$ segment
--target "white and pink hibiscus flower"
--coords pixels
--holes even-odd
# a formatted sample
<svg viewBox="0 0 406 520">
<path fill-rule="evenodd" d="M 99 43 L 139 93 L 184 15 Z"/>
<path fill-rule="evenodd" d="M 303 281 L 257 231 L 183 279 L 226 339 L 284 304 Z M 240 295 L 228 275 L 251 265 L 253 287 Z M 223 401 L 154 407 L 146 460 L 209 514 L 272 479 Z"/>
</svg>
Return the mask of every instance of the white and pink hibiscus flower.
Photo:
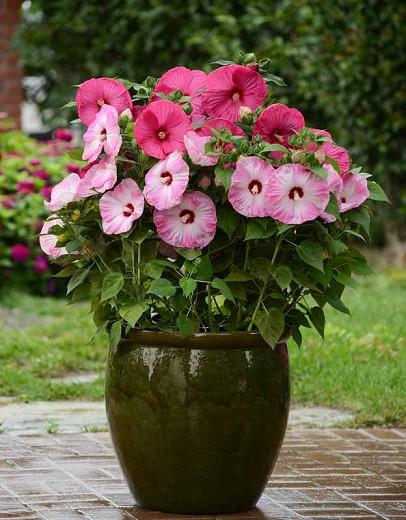
<svg viewBox="0 0 406 520">
<path fill-rule="evenodd" d="M 153 100 L 160 99 L 157 94 L 161 93 L 167 95 L 178 90 L 182 92 L 183 96 L 191 97 L 190 103 L 194 113 L 201 113 L 202 109 L 202 92 L 205 90 L 207 74 L 199 70 L 191 70 L 183 66 L 179 66 L 170 69 L 163 74 L 154 88 L 154 95 Z"/>
<path fill-rule="evenodd" d="M 104 156 L 101 160 L 90 164 L 89 167 L 81 170 L 82 179 L 79 184 L 77 192 L 77 196 L 84 198 L 92 196 L 98 193 L 101 194 L 113 188 L 117 180 L 117 168 L 115 158 L 111 156 Z"/>
<path fill-rule="evenodd" d="M 229 130 L 232 136 L 245 136 L 243 130 L 233 123 L 227 120 L 220 118 L 217 118 L 208 120 L 200 127 L 187 133 L 185 137 L 185 145 L 189 156 L 194 164 L 202 166 L 214 166 L 218 161 L 218 155 L 210 155 L 206 153 L 206 144 L 210 142 L 214 137 L 213 130 L 218 132 L 222 129 Z M 229 150 L 233 147 L 232 143 L 224 143 L 224 145 L 218 142 L 218 152 L 224 152 Z"/>
<path fill-rule="evenodd" d="M 169 209 L 180 203 L 187 186 L 189 179 L 189 165 L 184 161 L 180 152 L 176 151 L 170 154 L 167 158 L 155 164 L 146 174 L 145 179 L 144 196 L 148 203 L 159 210 Z"/>
<path fill-rule="evenodd" d="M 132 108 L 132 102 L 130 94 L 122 83 L 116 79 L 101 77 L 103 78 L 93 78 L 86 81 L 80 85 L 76 97 L 76 101 L 79 117 L 85 125 L 90 125 L 100 110 L 106 105 L 113 106 L 119 116 L 124 110 Z"/>
<path fill-rule="evenodd" d="M 269 200 L 270 216 L 279 221 L 286 224 L 300 224 L 304 222 L 313 220 L 320 216 L 325 209 L 329 201 L 329 188 L 327 182 L 314 174 L 310 170 L 299 164 L 287 164 L 281 166 L 276 170 L 269 183 L 267 192 Z"/>
<path fill-rule="evenodd" d="M 338 195 L 338 200 L 340 207 L 340 212 L 345 212 L 358 207 L 369 198 L 369 192 L 367 184 L 367 179 L 361 175 L 350 172 L 347 173 L 342 176 L 342 188 Z"/>
<path fill-rule="evenodd" d="M 50 229 L 55 226 L 63 226 L 62 220 L 58 218 L 57 219 L 55 215 L 51 215 L 44 223 L 40 232 L 39 241 L 40 246 L 43 252 L 49 256 L 55 259 L 60 256 L 68 254 L 66 248 L 62 247 L 57 247 L 58 237 L 56 235 L 49 233 Z"/>
<path fill-rule="evenodd" d="M 219 118 L 223 118 L 233 122 L 240 118 L 240 107 L 248 107 L 252 110 L 254 110 L 264 103 L 267 93 L 266 83 L 262 76 L 256 71 L 250 68 L 239 65 L 227 65 L 218 68 L 209 73 L 206 80 L 206 89 L 203 94 L 203 108 L 205 113 L 212 117 Z"/>
<path fill-rule="evenodd" d="M 144 111 L 137 118 L 134 130 L 135 139 L 137 143 L 147 155 L 160 159 L 166 158 L 171 152 L 176 151 L 185 152 L 184 136 L 191 128 L 190 118 L 186 114 L 180 105 L 168 100 L 159 100 L 150 103 Z"/>
<path fill-rule="evenodd" d="M 291 108 L 281 103 L 276 103 L 267 107 L 261 114 L 255 124 L 253 130 L 253 135 L 260 135 L 262 139 L 272 144 L 280 144 L 286 147 L 290 147 L 289 142 L 289 138 L 296 133 L 300 132 L 304 128 L 305 124 L 304 118 L 300 111 L 294 108 Z M 272 152 L 271 155 L 276 159 L 282 158 L 282 152 Z"/>
<path fill-rule="evenodd" d="M 192 248 L 202 248 L 207 246 L 213 239 L 215 235 L 217 222 L 216 211 L 214 204 L 211 198 L 202 192 L 196 191 L 185 193 L 180 203 L 176 206 L 166 210 L 155 210 L 153 216 L 153 220 L 160 238 L 166 243 L 175 247 Z"/>
<path fill-rule="evenodd" d="M 75 173 L 71 173 L 60 182 L 53 187 L 51 193 L 50 200 L 44 202 L 45 206 L 51 211 L 54 212 L 59 210 L 64 207 L 68 204 L 79 199 L 78 191 L 81 180 L 80 176 Z"/>
<path fill-rule="evenodd" d="M 142 215 L 144 208 L 144 197 L 137 183 L 133 179 L 127 178 L 119 183 L 113 190 L 105 193 L 101 198 L 99 202 L 99 207 L 102 220 L 102 225 L 104 233 L 109 234 L 118 234 L 128 232 L 131 228 L 134 222 Z"/>
<path fill-rule="evenodd" d="M 85 143 L 83 155 L 83 160 L 90 161 L 96 161 L 103 150 L 106 154 L 114 157 L 118 155 L 122 142 L 122 138 L 120 134 L 120 129 L 118 123 L 118 114 L 116 109 L 108 105 L 104 105 L 96 115 L 83 137 Z"/>
<path fill-rule="evenodd" d="M 275 171 L 273 167 L 264 160 L 257 157 L 246 157 L 238 160 L 236 167 L 231 179 L 231 186 L 228 193 L 228 198 L 231 204 L 236 211 L 241 214 L 248 217 L 262 217 L 269 216 L 270 206 L 270 201 L 267 194 L 270 181 Z"/>
</svg>

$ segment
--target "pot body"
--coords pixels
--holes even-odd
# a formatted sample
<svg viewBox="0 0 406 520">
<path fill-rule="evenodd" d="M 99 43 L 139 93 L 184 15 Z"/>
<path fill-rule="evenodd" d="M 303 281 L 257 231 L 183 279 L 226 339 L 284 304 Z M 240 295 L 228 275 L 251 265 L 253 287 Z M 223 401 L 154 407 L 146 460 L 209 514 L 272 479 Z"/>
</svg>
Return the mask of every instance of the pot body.
<svg viewBox="0 0 406 520">
<path fill-rule="evenodd" d="M 145 508 L 176 513 L 197 514 L 215 514 L 242 511 L 254 507 L 262 493 L 277 459 L 286 429 L 289 405 L 289 382 L 287 349 L 285 343 L 278 344 L 274 350 L 267 346 L 257 334 L 201 334 L 198 342 L 158 332 L 134 333 L 128 339 L 122 340 L 116 353 L 110 353 L 107 370 L 106 389 L 106 404 L 110 429 L 117 454 L 131 490 L 138 504 Z"/>
</svg>

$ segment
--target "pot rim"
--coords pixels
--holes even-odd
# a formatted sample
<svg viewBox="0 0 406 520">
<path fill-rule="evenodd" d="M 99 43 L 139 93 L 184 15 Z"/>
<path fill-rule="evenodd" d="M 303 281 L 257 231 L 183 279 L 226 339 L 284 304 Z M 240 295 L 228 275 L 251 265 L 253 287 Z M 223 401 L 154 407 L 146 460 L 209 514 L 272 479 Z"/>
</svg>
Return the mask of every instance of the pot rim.
<svg viewBox="0 0 406 520">
<path fill-rule="evenodd" d="M 177 332 L 167 332 L 151 330 L 142 330 L 132 329 L 126 336 L 121 339 L 121 345 L 126 346 L 142 345 L 143 346 L 153 346 L 174 348 L 209 349 L 238 349 L 271 348 L 258 332 L 248 332 L 244 331 L 228 332 L 217 332 L 197 333 L 191 336 L 183 337 Z M 287 340 L 286 336 L 280 338 L 277 345 L 285 345 Z"/>
</svg>

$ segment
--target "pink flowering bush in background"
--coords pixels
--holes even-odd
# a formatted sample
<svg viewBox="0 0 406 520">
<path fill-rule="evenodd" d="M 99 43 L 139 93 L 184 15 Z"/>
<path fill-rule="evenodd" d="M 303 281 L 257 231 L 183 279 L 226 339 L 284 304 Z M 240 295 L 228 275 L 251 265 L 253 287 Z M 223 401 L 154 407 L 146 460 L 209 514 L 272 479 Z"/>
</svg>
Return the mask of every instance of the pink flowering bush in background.
<svg viewBox="0 0 406 520">
<path fill-rule="evenodd" d="M 56 281 L 53 277 L 59 267 L 50 263 L 48 257 L 39 246 L 39 235 L 43 222 L 49 214 L 43 203 L 48 204 L 53 185 L 59 183 L 67 174 L 76 175 L 73 171 L 79 171 L 79 164 L 64 154 L 72 148 L 72 131 L 60 128 L 54 132 L 54 139 L 48 142 L 40 143 L 26 136 L 16 129 L 7 120 L 1 120 L 0 125 L 0 278 L 2 287 L 17 285 L 21 288 L 45 294 L 55 293 L 57 289 Z"/>
<path fill-rule="evenodd" d="M 106 78 L 92 78 L 78 87 L 76 102 L 79 116 L 85 126 L 82 168 L 69 173 L 54 189 L 45 204 L 51 213 L 40 234 L 44 252 L 66 265 L 60 274 L 69 278 L 67 293 L 76 300 L 91 297 L 95 323 L 100 330 L 109 330 L 111 345 L 116 348 L 121 336 L 133 328 L 177 331 L 183 335 L 207 331 L 258 331 L 272 347 L 286 333 L 301 345 L 300 328 L 312 326 L 323 336 L 325 304 L 349 313 L 341 298 L 345 286 L 354 284 L 353 275 L 365 275 L 371 271 L 355 244 L 356 240 L 367 242 L 371 213 L 367 200 L 388 200 L 380 187 L 350 159 L 347 151 L 335 143 L 328 130 L 314 128 L 301 112 L 276 101 L 272 94 L 272 83 L 282 81 L 271 73 L 269 60 L 256 61 L 251 53 L 240 59 L 239 63 L 223 62 L 209 74 L 179 66 L 167 71 L 160 79 L 148 78 L 142 83 Z M 24 258 L 25 250 L 18 249 L 14 256 Z M 30 183 L 19 188 L 30 193 Z"/>
</svg>

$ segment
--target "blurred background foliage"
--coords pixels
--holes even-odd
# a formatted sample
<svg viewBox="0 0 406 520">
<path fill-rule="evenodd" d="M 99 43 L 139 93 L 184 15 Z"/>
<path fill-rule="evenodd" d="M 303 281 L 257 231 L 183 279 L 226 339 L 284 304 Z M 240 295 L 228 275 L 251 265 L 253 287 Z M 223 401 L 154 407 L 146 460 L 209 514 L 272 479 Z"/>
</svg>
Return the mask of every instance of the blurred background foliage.
<svg viewBox="0 0 406 520">
<path fill-rule="evenodd" d="M 275 94 L 279 100 L 295 106 L 304 113 L 308 126 L 329 129 L 338 143 L 348 148 L 354 160 L 379 178 L 392 199 L 392 207 L 382 210 L 390 213 L 391 220 L 400 223 L 406 218 L 406 186 L 402 179 L 406 157 L 404 138 L 406 131 L 405 101 L 406 39 L 406 3 L 395 0 L 196 0 L 149 0 L 110 0 L 106 3 L 95 0 L 33 0 L 24 3 L 24 17 L 17 39 L 17 44 L 25 66 L 26 74 L 43 78 L 42 90 L 30 93 L 43 109 L 51 108 L 50 117 L 59 124 L 66 114 L 56 109 L 74 97 L 73 86 L 92 76 L 121 76 L 138 82 L 148 75 L 159 75 L 166 69 L 179 64 L 199 68 L 217 58 L 230 59 L 237 50 L 254 51 L 259 58 L 271 56 L 275 73 L 285 78 L 289 87 L 276 89 Z"/>
</svg>

